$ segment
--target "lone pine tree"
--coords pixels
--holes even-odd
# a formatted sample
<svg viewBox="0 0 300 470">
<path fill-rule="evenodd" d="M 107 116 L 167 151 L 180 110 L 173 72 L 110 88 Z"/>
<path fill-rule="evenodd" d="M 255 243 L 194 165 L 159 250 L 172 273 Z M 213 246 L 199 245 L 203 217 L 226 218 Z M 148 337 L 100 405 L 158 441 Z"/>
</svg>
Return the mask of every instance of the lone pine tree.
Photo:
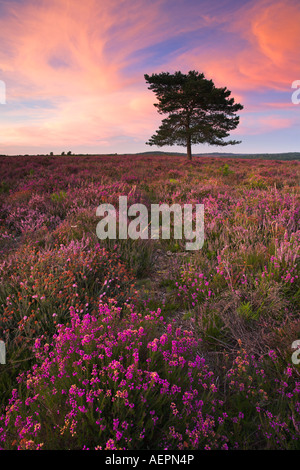
<svg viewBox="0 0 300 470">
<path fill-rule="evenodd" d="M 234 145 L 241 142 L 233 140 L 225 141 L 223 139 L 229 136 L 230 131 L 234 130 L 239 125 L 239 117 L 234 114 L 243 109 L 242 105 L 234 102 L 234 98 L 230 98 L 231 92 L 226 88 L 216 88 L 212 80 L 205 79 L 204 74 L 194 71 L 189 71 L 187 75 L 178 71 L 173 74 L 166 72 L 144 76 L 146 81 L 150 85 L 148 89 L 153 90 L 158 100 L 154 105 L 160 114 L 168 114 L 167 118 L 163 119 L 160 127 L 147 143 L 151 146 L 179 145 L 186 146 L 188 159 L 192 160 L 192 144 L 204 143 L 221 146 Z"/>
</svg>

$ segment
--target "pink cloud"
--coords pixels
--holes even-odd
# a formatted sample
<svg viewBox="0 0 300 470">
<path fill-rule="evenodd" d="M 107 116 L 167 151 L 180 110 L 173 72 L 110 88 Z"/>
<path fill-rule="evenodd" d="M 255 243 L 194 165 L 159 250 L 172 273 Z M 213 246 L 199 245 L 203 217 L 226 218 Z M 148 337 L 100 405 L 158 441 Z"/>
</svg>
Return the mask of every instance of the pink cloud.
<svg viewBox="0 0 300 470">
<path fill-rule="evenodd" d="M 288 102 L 276 102 L 262 103 L 260 107 L 272 108 L 277 109 L 294 109 L 294 105 L 295 106 L 291 101 L 286 101 Z"/>
<path fill-rule="evenodd" d="M 299 120 L 295 117 L 283 117 L 276 115 L 263 116 L 255 115 L 248 115 L 246 116 L 241 116 L 240 122 L 240 126 L 233 132 L 233 135 L 260 135 L 274 131 L 289 128 L 293 126 L 297 125 Z"/>
<path fill-rule="evenodd" d="M 223 23 L 218 26 L 225 32 L 234 34 L 231 43 L 220 44 L 214 51 L 208 50 L 206 51 L 202 44 L 194 46 L 189 53 L 183 54 L 175 60 L 184 67 L 192 67 L 203 70 L 208 78 L 213 78 L 219 86 L 226 84 L 228 88 L 238 92 L 261 89 L 284 90 L 291 87 L 292 81 L 300 77 L 299 55 L 300 33 L 300 12 L 299 3 L 293 0 L 255 0 L 238 9 L 235 14 L 222 15 Z"/>
<path fill-rule="evenodd" d="M 5 44 L 0 53 L 0 70 L 5 71 L 9 85 L 9 103 L 17 103 L 34 99 L 51 100 L 56 109 L 29 110 L 28 124 L 1 124 L 0 136 L 2 145 L 35 144 L 46 142 L 50 145 L 67 142 L 81 143 L 106 142 L 115 135 L 132 135 L 140 134 L 149 136 L 153 123 L 157 120 L 155 110 L 152 105 L 153 97 L 147 90 L 143 77 L 139 77 L 139 85 L 132 86 L 136 81 L 136 76 L 126 76 L 122 69 L 134 60 L 131 55 L 137 47 L 148 46 L 154 40 L 153 21 L 160 27 L 160 22 L 166 20 L 159 13 L 161 1 L 143 2 L 143 8 L 138 8 L 142 2 L 132 1 L 129 8 L 128 2 L 120 1 L 101 2 L 94 0 L 77 1 L 55 0 L 50 2 L 43 0 L 38 4 L 26 3 L 22 5 L 11 2 L 8 7 L 7 16 L 0 19 L 0 38 Z M 161 35 L 157 34 L 156 41 L 168 33 L 162 28 Z"/>
<path fill-rule="evenodd" d="M 216 27 L 229 35 L 228 43 L 216 43 L 213 53 L 202 44 L 191 43 L 190 50 L 177 50 L 167 57 L 163 66 L 159 65 L 144 71 L 148 73 L 164 70 L 198 70 L 214 80 L 217 86 L 228 86 L 237 101 L 248 105 L 250 110 L 253 104 L 246 99 L 248 90 L 269 89 L 290 89 L 292 80 L 299 79 L 300 9 L 294 0 L 257 0 L 238 9 L 237 13 L 214 15 L 209 8 L 204 12 L 195 5 L 185 9 L 183 1 L 174 2 L 171 12 L 165 9 L 165 0 L 111 0 L 106 2 L 97 0 L 44 0 L 22 3 L 11 0 L 0 20 L 0 68 L 8 84 L 8 103 L 16 106 L 9 116 L 17 118 L 0 124 L 0 142 L 3 147 L 28 145 L 82 145 L 107 145 L 117 136 L 126 136 L 146 141 L 156 129 L 161 120 L 153 106 L 154 96 L 147 88 L 139 65 L 137 52 L 171 38 L 175 34 L 191 32 L 202 27 Z M 292 119 L 271 117 L 268 122 L 262 118 L 253 123 L 245 108 L 242 129 L 250 134 L 256 131 L 257 122 L 266 130 L 292 125 Z M 32 100 L 49 100 L 54 107 L 28 110 L 23 120 L 17 119 L 27 110 L 19 103 Z M 232 44 L 233 38 L 241 43 Z"/>
</svg>

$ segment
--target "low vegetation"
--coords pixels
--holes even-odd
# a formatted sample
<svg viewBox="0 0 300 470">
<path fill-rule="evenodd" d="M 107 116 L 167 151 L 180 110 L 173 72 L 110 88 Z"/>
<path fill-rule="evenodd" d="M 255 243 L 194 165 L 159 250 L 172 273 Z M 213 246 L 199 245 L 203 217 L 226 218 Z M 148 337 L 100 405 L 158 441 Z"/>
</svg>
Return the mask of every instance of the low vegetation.
<svg viewBox="0 0 300 470">
<path fill-rule="evenodd" d="M 0 337 L 6 343 L 7 363 L 0 366 L 0 448 L 5 449 L 164 449 L 174 450 L 233 449 L 300 449 L 300 368 L 292 360 L 292 343 L 300 338 L 300 264 L 299 260 L 300 230 L 299 162 L 209 157 L 194 158 L 190 163 L 182 156 L 82 156 L 1 157 L 0 164 Z M 118 204 L 118 197 L 128 196 L 128 205 L 139 202 L 149 207 L 154 203 L 205 204 L 205 241 L 201 251 L 185 252 L 185 240 L 99 240 L 96 235 L 96 208 L 102 203 Z"/>
</svg>

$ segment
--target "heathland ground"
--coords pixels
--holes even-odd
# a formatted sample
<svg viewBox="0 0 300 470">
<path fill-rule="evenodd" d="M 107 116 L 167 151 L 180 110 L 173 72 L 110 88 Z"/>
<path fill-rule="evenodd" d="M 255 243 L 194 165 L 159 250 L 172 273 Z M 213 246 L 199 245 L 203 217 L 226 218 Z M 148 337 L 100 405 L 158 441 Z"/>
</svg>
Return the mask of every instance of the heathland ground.
<svg viewBox="0 0 300 470">
<path fill-rule="evenodd" d="M 8 449 L 300 449 L 299 355 L 292 348 L 292 343 L 300 339 L 300 226 L 299 161 L 204 157 L 196 157 L 190 162 L 181 156 L 144 155 L 0 157 L 0 337 L 6 344 L 6 365 L 0 365 L 0 448 Z M 205 243 L 199 251 L 186 252 L 184 240 L 99 240 L 96 235 L 96 208 L 104 202 L 118 206 L 118 196 L 127 196 L 129 205 L 138 202 L 150 207 L 154 203 L 205 204 Z"/>
</svg>

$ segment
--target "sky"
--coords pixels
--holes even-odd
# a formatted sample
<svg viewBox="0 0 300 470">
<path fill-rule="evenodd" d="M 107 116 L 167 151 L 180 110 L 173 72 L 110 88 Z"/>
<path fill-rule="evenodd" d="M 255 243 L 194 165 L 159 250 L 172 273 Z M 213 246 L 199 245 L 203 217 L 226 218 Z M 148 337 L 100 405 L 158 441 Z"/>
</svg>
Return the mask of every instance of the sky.
<svg viewBox="0 0 300 470">
<path fill-rule="evenodd" d="M 218 87 L 227 87 L 236 101 L 245 107 L 240 113 L 240 124 L 230 137 L 243 142 L 239 145 L 222 147 L 203 145 L 193 145 L 193 153 L 222 152 L 247 153 L 271 153 L 300 151 L 300 104 L 292 103 L 293 82 L 300 79 L 300 0 L 0 0 L 0 154 L 59 154 L 63 151 L 77 153 L 117 153 L 121 154 L 160 150 L 182 152 L 184 147 L 151 147 L 145 144 L 158 128 L 164 116 L 159 115 L 153 105 L 156 101 L 154 93 L 149 90 L 143 74 L 195 70 L 202 73 Z"/>
</svg>

